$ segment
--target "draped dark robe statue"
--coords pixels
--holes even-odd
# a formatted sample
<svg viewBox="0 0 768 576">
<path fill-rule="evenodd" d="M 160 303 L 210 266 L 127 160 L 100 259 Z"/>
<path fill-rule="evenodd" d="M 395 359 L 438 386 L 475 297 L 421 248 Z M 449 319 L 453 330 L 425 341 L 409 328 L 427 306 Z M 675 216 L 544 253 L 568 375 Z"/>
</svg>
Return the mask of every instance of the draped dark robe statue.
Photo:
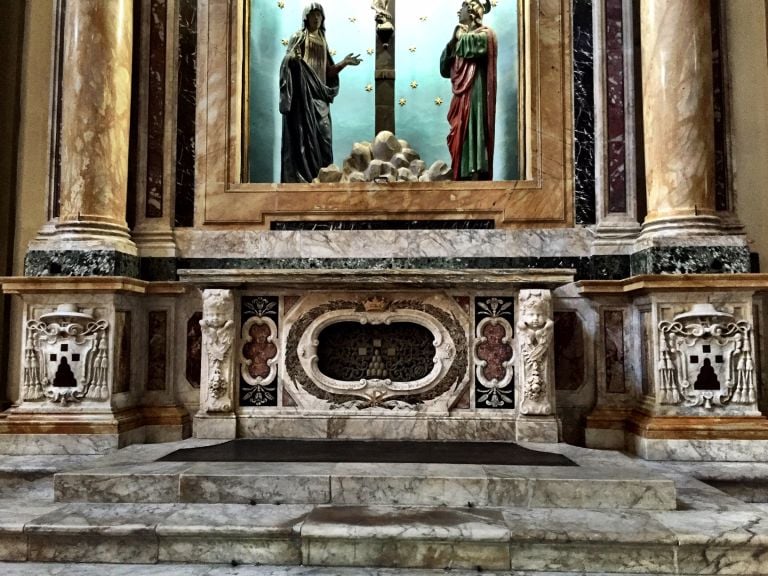
<svg viewBox="0 0 768 576">
<path fill-rule="evenodd" d="M 451 79 L 453 94 L 448 112 L 449 132 L 447 139 L 449 151 L 451 155 L 454 180 L 468 179 L 491 180 L 493 173 L 497 77 L 497 38 L 493 30 L 485 26 L 481 26 L 463 34 L 458 40 L 452 39 L 441 54 L 440 71 L 442 76 Z"/>
<path fill-rule="evenodd" d="M 289 42 L 288 49 L 280 68 L 280 93 L 279 110 L 282 115 L 281 183 L 311 183 L 321 169 L 333 163 L 332 138 L 332 125 L 330 111 L 330 105 L 339 92 L 339 81 L 338 72 L 335 68 L 330 53 L 326 53 L 326 83 L 322 82 L 314 70 L 298 55 L 303 53 L 306 34 L 303 30 L 293 35 Z"/>
</svg>

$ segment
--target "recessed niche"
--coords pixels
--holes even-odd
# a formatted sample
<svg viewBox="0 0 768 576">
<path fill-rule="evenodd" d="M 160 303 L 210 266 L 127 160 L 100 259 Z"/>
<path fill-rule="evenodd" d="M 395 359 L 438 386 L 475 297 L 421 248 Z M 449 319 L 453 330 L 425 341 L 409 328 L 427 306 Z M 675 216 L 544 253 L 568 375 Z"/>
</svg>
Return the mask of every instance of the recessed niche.
<svg viewBox="0 0 768 576">
<path fill-rule="evenodd" d="M 318 367 L 321 373 L 330 378 L 341 381 L 350 382 L 366 379 L 386 379 L 399 382 L 412 382 L 428 376 L 434 367 L 437 352 L 434 343 L 434 335 L 425 327 L 415 323 L 403 322 L 395 322 L 388 325 L 372 325 L 346 321 L 334 323 L 323 329 L 319 334 L 317 351 L 318 359 Z"/>
</svg>

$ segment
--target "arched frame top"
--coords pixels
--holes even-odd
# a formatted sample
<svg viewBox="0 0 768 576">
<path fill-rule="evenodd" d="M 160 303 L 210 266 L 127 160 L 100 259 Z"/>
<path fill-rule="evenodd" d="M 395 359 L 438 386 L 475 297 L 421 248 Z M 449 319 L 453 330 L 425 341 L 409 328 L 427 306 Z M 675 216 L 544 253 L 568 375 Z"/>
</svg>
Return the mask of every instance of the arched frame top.
<svg viewBox="0 0 768 576">
<path fill-rule="evenodd" d="M 258 184 L 242 182 L 244 60 L 246 53 L 245 0 L 200 0 L 198 51 L 196 195 L 195 225 L 199 227 L 245 226 L 268 229 L 273 220 L 381 220 L 480 219 L 493 220 L 498 228 L 565 227 L 573 226 L 573 178 L 571 76 L 571 21 L 569 0 L 529 0 L 521 2 L 521 151 L 525 159 L 525 179 L 513 181 L 478 182 L 306 184 Z"/>
</svg>

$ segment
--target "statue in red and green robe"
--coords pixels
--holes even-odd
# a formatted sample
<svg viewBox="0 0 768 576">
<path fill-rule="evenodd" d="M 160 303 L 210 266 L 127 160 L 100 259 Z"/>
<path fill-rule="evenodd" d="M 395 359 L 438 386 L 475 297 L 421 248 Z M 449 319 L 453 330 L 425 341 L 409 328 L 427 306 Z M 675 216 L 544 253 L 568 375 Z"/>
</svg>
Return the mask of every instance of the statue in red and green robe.
<svg viewBox="0 0 768 576">
<path fill-rule="evenodd" d="M 463 2 L 458 13 L 459 23 L 441 56 L 440 66 L 441 76 L 451 79 L 453 94 L 448 114 L 450 128 L 447 140 L 452 162 L 454 180 L 491 180 L 493 173 L 494 134 L 495 129 L 497 41 L 494 31 L 481 23 L 483 15 L 491 10 L 489 0 L 468 0 Z"/>
</svg>

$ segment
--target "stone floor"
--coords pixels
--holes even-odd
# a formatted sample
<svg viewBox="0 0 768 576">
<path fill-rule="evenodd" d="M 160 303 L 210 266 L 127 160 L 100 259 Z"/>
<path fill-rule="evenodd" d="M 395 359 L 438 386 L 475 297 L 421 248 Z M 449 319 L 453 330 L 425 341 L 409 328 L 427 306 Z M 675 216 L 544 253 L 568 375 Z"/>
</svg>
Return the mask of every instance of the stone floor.
<svg viewBox="0 0 768 576">
<path fill-rule="evenodd" d="M 153 462 L 176 448 L 205 444 L 191 439 L 182 443 L 134 446 L 103 456 L 0 456 L 0 559 L 0 575 L 212 575 L 368 575 L 499 574 L 768 574 L 768 463 L 664 463 L 643 461 L 624 454 L 559 445 L 546 446 L 546 450 L 563 453 L 578 463 L 580 468 L 537 470 L 532 467 L 499 467 L 355 465 L 354 474 L 342 465 L 287 464 L 280 470 L 251 465 L 200 470 L 192 463 Z M 407 504 L 387 505 L 386 500 L 398 494 Z"/>
</svg>

